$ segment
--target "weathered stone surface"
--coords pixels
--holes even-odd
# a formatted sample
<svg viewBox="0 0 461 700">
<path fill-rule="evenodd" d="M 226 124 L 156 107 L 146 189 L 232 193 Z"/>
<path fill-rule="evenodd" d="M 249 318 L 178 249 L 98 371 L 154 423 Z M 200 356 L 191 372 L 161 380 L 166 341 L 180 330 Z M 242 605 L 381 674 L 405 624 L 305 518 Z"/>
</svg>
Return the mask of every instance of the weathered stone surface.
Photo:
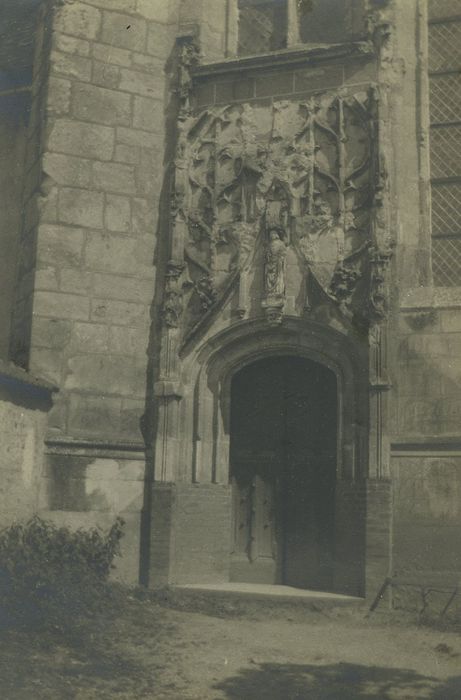
<svg viewBox="0 0 461 700">
<path fill-rule="evenodd" d="M 139 303 L 134 303 L 104 298 L 105 299 L 93 299 L 91 306 L 91 320 L 108 322 L 129 326 L 139 326 L 148 322 L 148 307 Z M 104 287 L 106 281 L 102 280 L 96 280 L 96 284 Z M 126 288 L 130 286 L 125 283 Z M 131 283 L 131 287 L 135 286 Z"/>
<path fill-rule="evenodd" d="M 147 351 L 148 337 L 148 325 L 138 328 L 131 328 L 124 326 L 115 325 L 110 327 L 110 344 L 111 352 L 127 356 L 145 356 Z"/>
<path fill-rule="evenodd" d="M 118 47 L 143 52 L 146 40 L 147 25 L 144 19 L 122 14 L 103 12 L 102 42 Z"/>
<path fill-rule="evenodd" d="M 91 161 L 84 159 L 62 154 L 52 153 L 46 153 L 43 162 L 43 170 L 49 176 L 58 184 L 79 187 L 89 187 L 91 179 Z"/>
<path fill-rule="evenodd" d="M 146 53 L 161 58 L 163 58 L 168 55 L 171 50 L 171 37 L 162 24 L 151 22 L 149 26 L 147 40 Z M 139 52 L 143 52 L 143 48 L 136 48 L 135 50 Z"/>
<path fill-rule="evenodd" d="M 138 362 L 127 362 L 125 357 L 115 357 L 99 355 L 81 355 L 68 359 L 68 371 L 64 385 L 66 389 L 77 389 L 103 392 L 110 395 L 142 396 L 144 389 L 144 367 Z"/>
<path fill-rule="evenodd" d="M 343 68 L 340 64 L 327 66 L 320 68 L 310 68 L 297 72 L 295 76 L 295 92 L 306 91 L 312 91 L 336 86 L 340 86 L 343 82 Z"/>
<path fill-rule="evenodd" d="M 93 61 L 92 82 L 96 85 L 112 89 L 118 88 L 120 81 L 120 69 L 116 66 L 103 62 Z"/>
<path fill-rule="evenodd" d="M 158 82 L 165 79 L 161 77 L 164 75 L 164 61 L 151 55 L 133 52 L 132 57 L 132 63 L 135 68 L 145 71 L 155 71 L 158 77 L 157 78 Z"/>
<path fill-rule="evenodd" d="M 90 353 L 107 352 L 109 349 L 109 330 L 108 326 L 100 324 L 75 322 L 72 328 L 71 344 L 73 353 Z"/>
<path fill-rule="evenodd" d="M 374 60 L 369 60 L 365 61 L 362 61 L 345 66 L 345 76 L 344 74 L 345 84 L 350 85 L 364 83 L 369 83 L 377 80 L 377 66 Z"/>
<path fill-rule="evenodd" d="M 112 45 L 94 42 L 92 45 L 92 55 L 95 60 L 107 64 L 114 64 L 114 65 L 130 67 L 131 65 L 131 52 L 128 50 L 120 48 Z"/>
<path fill-rule="evenodd" d="M 101 12 L 97 9 L 85 3 L 80 2 L 76 2 L 71 4 L 67 3 L 58 9 L 55 21 L 55 28 L 61 32 L 86 39 L 96 39 L 98 35 L 101 23 Z"/>
<path fill-rule="evenodd" d="M 62 222 L 79 226 L 94 228 L 103 228 L 103 222 L 104 200 L 102 193 L 92 191 L 73 188 L 62 188 L 59 193 L 58 204 L 58 218 Z"/>
<path fill-rule="evenodd" d="M 120 81 L 119 88 L 122 90 L 149 97 L 155 96 L 162 97 L 164 86 L 164 81 L 162 76 L 148 74 L 139 71 L 124 69 L 120 69 Z"/>
<path fill-rule="evenodd" d="M 53 46 L 57 51 L 87 57 L 90 55 L 90 42 L 86 40 L 73 37 L 56 31 L 53 36 Z"/>
<path fill-rule="evenodd" d="M 42 318 L 35 316 L 33 323 L 33 332 L 35 346 L 56 349 L 64 349 L 68 344 L 70 340 L 72 328 L 72 324 L 71 320 Z"/>
<path fill-rule="evenodd" d="M 44 223 L 55 223 L 58 218 L 57 214 L 58 192 L 58 187 L 54 186 L 50 186 L 49 190 L 45 196 L 41 196 L 37 201 L 37 208 L 40 220 Z M 43 175 L 42 180 L 46 187 L 50 185 L 52 181 L 51 177 L 48 181 L 48 176 Z"/>
<path fill-rule="evenodd" d="M 90 81 L 92 68 L 91 63 L 91 59 L 77 55 L 73 55 L 57 51 L 53 51 L 51 55 L 51 69 L 52 73 L 56 73 L 68 77 L 83 81 Z"/>
<path fill-rule="evenodd" d="M 121 399 L 110 397 L 89 397 L 75 394 L 70 397 L 69 420 L 69 429 L 77 434 L 82 432 L 86 435 L 102 434 L 105 435 L 119 433 L 120 427 Z M 102 469 L 95 473 L 93 478 L 100 480 L 109 478 L 108 470 Z M 111 470 L 111 478 L 117 477 L 117 470 Z M 85 485 L 87 486 L 87 479 L 85 478 Z"/>
<path fill-rule="evenodd" d="M 152 202 L 146 199 L 135 198 L 133 202 L 132 223 L 133 233 L 144 235 L 155 229 L 156 215 L 157 212 L 152 203 Z"/>
<path fill-rule="evenodd" d="M 159 100 L 151 99 L 143 97 L 135 97 L 134 103 L 133 126 L 137 129 L 141 129 L 147 131 L 159 132 L 164 128 L 163 103 Z"/>
<path fill-rule="evenodd" d="M 161 188 L 161 180 L 163 173 L 163 169 L 161 166 L 161 161 L 163 154 L 146 148 L 141 152 L 140 163 L 136 171 L 138 195 L 145 197 L 155 198 L 156 202 Z"/>
<path fill-rule="evenodd" d="M 113 195 L 106 195 L 105 222 L 105 226 L 108 230 L 115 231 L 129 232 L 131 228 L 131 207 L 129 198 Z"/>
<path fill-rule="evenodd" d="M 38 233 L 37 262 L 42 265 L 54 265 L 59 267 L 68 266 L 74 267 L 81 265 L 84 239 L 84 231 L 79 228 L 69 227 L 54 225 L 40 225 Z"/>
<path fill-rule="evenodd" d="M 90 4 L 100 8 L 113 11 L 117 11 L 134 12 L 136 9 L 136 0 L 85 0 Z"/>
<path fill-rule="evenodd" d="M 167 2 L 156 2 L 156 0 L 137 0 L 136 5 L 136 11 L 147 19 L 162 23 L 167 23 L 171 21 L 170 10 L 170 4 Z"/>
<path fill-rule="evenodd" d="M 134 165 L 138 163 L 140 159 L 140 151 L 139 147 L 135 146 L 129 146 L 121 144 L 115 147 L 115 153 L 114 160 L 117 162 L 132 164 Z"/>
<path fill-rule="evenodd" d="M 100 299 L 112 299 L 126 301 L 134 301 L 143 304 L 150 304 L 154 291 L 151 281 L 145 279 L 141 280 L 136 277 L 131 277 L 119 275 L 103 274 L 94 272 L 93 275 L 93 288 L 94 296 L 98 298 L 98 304 Z M 106 311 L 103 317 L 113 320 L 110 316 L 110 312 Z"/>
<path fill-rule="evenodd" d="M 94 232 L 88 239 L 85 251 L 85 264 L 88 269 L 118 273 L 145 276 L 147 270 L 152 274 L 151 258 L 147 257 L 145 246 L 137 239 L 115 234 L 103 234 Z"/>
<path fill-rule="evenodd" d="M 129 126 L 131 117 L 131 99 L 129 95 L 97 86 L 80 83 L 74 86 L 73 90 L 72 105 L 73 113 L 76 118 L 94 122 L 100 124 L 123 126 Z"/>
<path fill-rule="evenodd" d="M 276 95 L 286 95 L 294 92 L 294 77 L 292 72 L 274 72 L 274 73 L 259 77 L 255 80 L 255 93 L 257 97 L 262 97 Z"/>
<path fill-rule="evenodd" d="M 133 129 L 121 127 L 118 127 L 116 131 L 116 142 L 122 144 L 129 146 L 138 146 L 142 148 L 150 148 L 155 147 L 158 143 L 158 134 L 150 132 L 142 131 L 138 129 Z"/>
<path fill-rule="evenodd" d="M 60 360 L 61 352 L 58 350 L 47 348 L 40 348 L 34 347 L 31 353 L 30 366 L 32 371 L 46 380 L 57 386 L 60 384 L 61 378 L 61 367 Z"/>
<path fill-rule="evenodd" d="M 81 268 L 59 268 L 59 289 L 64 292 L 68 292 L 87 295 L 91 288 L 92 278 L 90 273 Z"/>
<path fill-rule="evenodd" d="M 64 115 L 68 114 L 70 108 L 71 92 L 71 81 L 53 76 L 50 76 L 49 83 L 47 108 L 49 113 L 56 115 Z"/>
<path fill-rule="evenodd" d="M 141 431 L 141 419 L 145 411 L 145 401 L 127 399 L 123 399 L 120 417 L 120 429 L 122 434 L 140 438 L 142 434 Z"/>
<path fill-rule="evenodd" d="M 106 161 L 111 159 L 113 154 L 115 137 L 114 130 L 110 127 L 82 122 L 69 119 L 58 119 L 53 125 L 50 134 L 48 144 L 50 150 L 85 157 L 94 158 Z"/>
<path fill-rule="evenodd" d="M 83 296 L 72 294 L 40 291 L 35 294 L 34 303 L 34 313 L 40 316 L 44 316 L 58 319 L 89 320 L 89 299 Z"/>
<path fill-rule="evenodd" d="M 56 267 L 39 267 L 35 272 L 35 289 L 40 290 L 46 290 L 50 291 L 59 289 L 58 277 Z"/>
<path fill-rule="evenodd" d="M 458 308 L 452 309 L 445 309 L 440 311 L 441 328 L 443 332 L 450 333 L 457 333 L 461 332 L 461 315 Z M 460 356 L 461 354 L 461 345 L 460 347 Z"/>
<path fill-rule="evenodd" d="M 95 187 L 110 192 L 132 194 L 136 193 L 136 185 L 134 175 L 134 170 L 133 166 L 117 163 L 95 163 L 93 167 L 93 178 Z"/>
</svg>

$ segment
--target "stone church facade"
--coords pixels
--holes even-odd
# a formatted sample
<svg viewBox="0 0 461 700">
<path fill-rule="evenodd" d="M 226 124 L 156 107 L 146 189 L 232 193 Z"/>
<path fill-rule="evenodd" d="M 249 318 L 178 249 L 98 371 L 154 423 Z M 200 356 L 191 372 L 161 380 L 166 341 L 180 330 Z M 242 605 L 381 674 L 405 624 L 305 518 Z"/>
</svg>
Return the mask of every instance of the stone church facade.
<svg viewBox="0 0 461 700">
<path fill-rule="evenodd" d="M 372 598 L 388 575 L 437 587 L 454 585 L 460 576 L 461 494 L 461 137 L 460 66 L 461 6 L 459 0 L 81 0 L 56 2 L 19 1 L 3 18 L 11 39 L 1 56 L 3 119 L 0 134 L 8 175 L 2 187 L 3 245 L 0 430 L 6 449 L 1 459 L 3 524 L 35 512 L 69 526 L 107 525 L 120 513 L 127 523 L 117 574 L 124 581 L 157 586 L 234 581 L 276 583 Z"/>
</svg>

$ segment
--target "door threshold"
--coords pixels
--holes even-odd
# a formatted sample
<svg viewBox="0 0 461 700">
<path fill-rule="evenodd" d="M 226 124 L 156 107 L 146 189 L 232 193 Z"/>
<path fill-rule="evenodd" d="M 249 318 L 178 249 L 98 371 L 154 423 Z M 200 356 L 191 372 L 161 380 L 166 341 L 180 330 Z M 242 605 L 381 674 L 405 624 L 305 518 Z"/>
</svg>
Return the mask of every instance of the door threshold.
<svg viewBox="0 0 461 700">
<path fill-rule="evenodd" d="M 273 599 L 285 602 L 329 603 L 333 605 L 364 603 L 364 599 L 359 597 L 323 591 L 302 589 L 286 585 L 234 582 L 224 582 L 222 583 L 192 584 L 186 584 L 174 586 L 175 590 L 184 592 L 215 595 L 230 595 L 237 598 L 264 599 Z"/>
</svg>

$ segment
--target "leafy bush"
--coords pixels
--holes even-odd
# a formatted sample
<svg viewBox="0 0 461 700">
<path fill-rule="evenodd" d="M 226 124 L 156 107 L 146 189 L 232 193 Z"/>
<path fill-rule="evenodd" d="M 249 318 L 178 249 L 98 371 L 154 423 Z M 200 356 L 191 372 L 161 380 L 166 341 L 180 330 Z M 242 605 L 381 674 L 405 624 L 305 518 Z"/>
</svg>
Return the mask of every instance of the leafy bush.
<svg viewBox="0 0 461 700">
<path fill-rule="evenodd" d="M 107 533 L 95 528 L 72 531 L 66 527 L 60 527 L 36 516 L 24 524 L 14 524 L 0 532 L 0 622 L 4 624 L 50 625 L 56 628 L 62 628 L 75 623 L 76 618 L 93 614 L 109 594 L 108 579 L 115 555 L 119 553 L 120 540 L 123 534 L 123 520 L 118 518 Z"/>
</svg>

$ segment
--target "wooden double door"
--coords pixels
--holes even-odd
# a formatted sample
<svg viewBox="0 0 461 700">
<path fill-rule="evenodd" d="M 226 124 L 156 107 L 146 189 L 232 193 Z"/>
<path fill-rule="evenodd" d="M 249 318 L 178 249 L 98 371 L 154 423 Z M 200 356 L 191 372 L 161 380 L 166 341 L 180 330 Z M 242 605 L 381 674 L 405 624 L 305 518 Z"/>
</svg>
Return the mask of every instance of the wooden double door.
<svg viewBox="0 0 461 700">
<path fill-rule="evenodd" d="M 322 365 L 298 357 L 284 356 L 265 359 L 244 367 L 233 379 L 231 409 L 231 475 L 233 490 L 233 524 L 231 562 L 231 580 L 238 581 L 284 584 L 304 588 L 328 590 L 332 585 L 334 554 L 334 525 L 337 440 L 337 392 L 335 375 Z"/>
</svg>

